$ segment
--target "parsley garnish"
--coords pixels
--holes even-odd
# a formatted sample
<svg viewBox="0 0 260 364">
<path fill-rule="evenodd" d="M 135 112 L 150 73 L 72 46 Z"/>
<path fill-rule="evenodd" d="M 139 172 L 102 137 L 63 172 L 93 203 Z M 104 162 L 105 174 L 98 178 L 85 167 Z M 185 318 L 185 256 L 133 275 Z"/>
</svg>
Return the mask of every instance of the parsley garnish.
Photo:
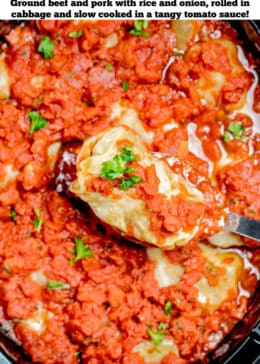
<svg viewBox="0 0 260 364">
<path fill-rule="evenodd" d="M 148 25 L 148 20 L 135 20 L 134 23 L 134 28 L 129 31 L 131 32 L 129 32 L 131 35 L 143 37 L 147 38 L 151 35 L 149 33 L 144 31 L 144 29 L 146 29 Z"/>
<path fill-rule="evenodd" d="M 167 325 L 165 323 L 161 322 L 158 325 L 158 331 L 154 331 L 152 330 L 150 325 L 148 326 L 147 331 L 147 332 L 151 338 L 154 344 L 155 349 L 159 352 L 157 349 L 158 346 L 162 343 L 164 339 L 164 335 L 168 333 L 168 332 L 166 329 Z"/>
<path fill-rule="evenodd" d="M 128 178 L 124 179 L 123 179 L 120 185 L 121 189 L 126 190 L 127 190 L 133 186 L 135 184 L 136 184 L 141 181 L 141 177 L 136 175 L 134 175 Z"/>
<path fill-rule="evenodd" d="M 129 83 L 125 81 L 122 82 L 122 87 L 124 91 L 127 91 L 129 88 Z"/>
<path fill-rule="evenodd" d="M 231 123 L 230 123 L 226 131 L 224 131 L 223 135 L 222 135 L 225 142 L 229 141 L 232 138 L 230 137 L 234 137 L 236 139 L 238 139 L 245 140 L 244 135 L 246 129 L 245 128 L 242 124 L 241 122 L 233 122 Z"/>
<path fill-rule="evenodd" d="M 136 161 L 136 157 L 132 154 L 132 147 L 128 146 L 121 148 L 121 153 L 114 156 L 113 159 L 102 163 L 101 176 L 102 177 L 107 179 L 111 181 L 113 181 L 117 178 L 122 178 L 125 173 L 129 173 L 133 171 L 133 168 L 126 168 L 127 163 L 131 161 Z"/>
<path fill-rule="evenodd" d="M 133 175 L 127 178 L 122 178 L 129 173 L 134 172 L 134 170 L 131 166 L 127 168 L 127 163 L 132 161 L 136 161 L 136 157 L 132 154 L 132 147 L 128 146 L 121 148 L 121 153 L 114 156 L 113 159 L 102 163 L 102 167 L 100 177 L 107 179 L 112 182 L 116 179 L 122 179 L 120 186 L 123 190 L 127 190 L 135 184 L 141 181 L 141 177 Z"/>
<path fill-rule="evenodd" d="M 172 307 L 172 303 L 169 301 L 167 301 L 164 306 L 164 309 L 165 315 L 169 316 L 171 312 Z"/>
<path fill-rule="evenodd" d="M 151 338 L 153 342 L 155 348 L 156 350 L 158 346 L 162 343 L 164 339 L 164 335 L 161 330 L 155 331 L 152 330 L 150 326 L 148 326 L 147 331 L 148 334 Z"/>
<path fill-rule="evenodd" d="M 47 289 L 50 290 L 66 289 L 70 289 L 71 288 L 69 284 L 62 282 L 54 280 L 48 280 Z"/>
<path fill-rule="evenodd" d="M 228 142 L 231 138 L 230 134 L 226 131 L 224 131 L 223 136 L 222 134 L 224 142 Z"/>
<path fill-rule="evenodd" d="M 240 138 L 242 137 L 245 131 L 245 129 L 242 125 L 241 122 L 233 122 L 231 123 L 230 123 L 227 130 L 232 133 L 235 137 Z"/>
<path fill-rule="evenodd" d="M 17 215 L 14 209 L 12 209 L 10 213 L 10 218 L 13 220 L 15 220 L 17 216 Z"/>
<path fill-rule="evenodd" d="M 72 31 L 68 33 L 68 36 L 71 38 L 78 38 L 82 36 L 83 32 L 83 30 L 81 29 L 77 31 Z"/>
<path fill-rule="evenodd" d="M 89 258 L 93 256 L 93 252 L 89 249 L 88 245 L 84 243 L 82 239 L 75 237 L 74 240 L 76 246 L 73 252 L 75 255 L 74 257 L 70 259 L 70 265 L 72 265 L 77 262 L 77 261 L 86 257 Z"/>
<path fill-rule="evenodd" d="M 164 333 L 166 333 L 167 330 L 166 329 L 167 326 L 166 323 L 160 322 L 158 325 L 158 330 L 159 330 Z"/>
<path fill-rule="evenodd" d="M 107 71 L 111 71 L 113 67 L 111 64 L 107 64 L 105 68 Z"/>
<path fill-rule="evenodd" d="M 117 178 L 121 178 L 125 172 L 125 167 L 126 163 L 122 160 L 121 156 L 117 154 L 117 155 L 114 156 L 113 159 L 102 163 L 101 176 L 103 178 L 105 178 L 109 180 L 109 181 L 113 181 Z"/>
<path fill-rule="evenodd" d="M 45 36 L 41 38 L 38 48 L 38 52 L 42 53 L 45 59 L 53 58 L 54 56 L 53 51 L 55 47 L 55 43 L 47 36 Z"/>
<path fill-rule="evenodd" d="M 48 124 L 48 122 L 40 115 L 36 111 L 32 111 L 30 112 L 29 112 L 28 116 L 31 122 L 30 131 L 31 136 L 36 130 L 37 130 L 45 128 Z"/>
<path fill-rule="evenodd" d="M 131 146 L 127 146 L 122 148 L 121 149 L 121 158 L 126 162 L 136 161 L 136 157 L 132 154 L 132 148 Z"/>
<path fill-rule="evenodd" d="M 36 230 L 37 231 L 39 232 L 40 231 L 42 227 L 43 221 L 40 215 L 40 209 L 38 208 L 34 208 L 34 212 L 36 216 L 36 218 L 33 222 L 33 224 Z"/>
</svg>

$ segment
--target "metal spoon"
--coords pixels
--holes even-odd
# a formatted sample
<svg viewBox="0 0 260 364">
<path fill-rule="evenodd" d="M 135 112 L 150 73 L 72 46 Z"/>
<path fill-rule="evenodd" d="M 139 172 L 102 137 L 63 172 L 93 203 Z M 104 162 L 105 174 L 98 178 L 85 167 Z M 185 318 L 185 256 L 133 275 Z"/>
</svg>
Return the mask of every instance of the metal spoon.
<svg viewBox="0 0 260 364">
<path fill-rule="evenodd" d="M 228 212 L 227 218 L 225 222 L 224 229 L 228 231 L 236 233 L 240 235 L 260 241 L 260 221 L 255 220 L 244 216 L 239 215 L 231 211 Z"/>
</svg>

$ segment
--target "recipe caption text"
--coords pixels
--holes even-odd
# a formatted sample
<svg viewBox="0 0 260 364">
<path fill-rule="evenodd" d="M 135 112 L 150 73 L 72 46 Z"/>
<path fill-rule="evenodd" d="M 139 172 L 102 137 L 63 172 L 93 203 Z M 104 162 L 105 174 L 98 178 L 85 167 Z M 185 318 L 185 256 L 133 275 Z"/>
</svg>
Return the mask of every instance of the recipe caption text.
<svg viewBox="0 0 260 364">
<path fill-rule="evenodd" d="M 25 19 L 86 19 L 222 19 L 231 20 L 257 18 L 257 0 L 83 0 L 79 1 L 75 0 L 41 0 L 37 1 L 31 0 L 3 0 L 8 3 L 1 17 L 3 19 Z"/>
</svg>

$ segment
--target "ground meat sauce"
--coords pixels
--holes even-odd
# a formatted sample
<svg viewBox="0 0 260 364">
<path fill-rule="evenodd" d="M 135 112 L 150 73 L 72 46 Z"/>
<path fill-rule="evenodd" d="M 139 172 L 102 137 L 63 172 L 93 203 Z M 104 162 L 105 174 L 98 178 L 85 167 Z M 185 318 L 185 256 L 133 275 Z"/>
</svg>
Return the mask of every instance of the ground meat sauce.
<svg viewBox="0 0 260 364">
<path fill-rule="evenodd" d="M 238 321 L 242 320 L 257 286 L 259 257 L 255 242 L 249 239 L 239 241 L 246 246 L 224 249 L 215 248 L 206 242 L 193 242 L 165 253 L 156 248 L 149 249 L 130 243 L 99 222 L 87 206 L 74 200 L 65 193 L 69 184 L 77 150 L 86 137 L 95 135 L 117 123 L 118 119 L 111 117 L 114 104 L 120 102 L 136 112 L 147 135 L 151 136 L 148 145 L 151 151 L 166 153 L 174 159 L 172 169 L 199 187 L 206 197 L 208 214 L 213 216 L 219 203 L 241 214 L 260 220 L 259 129 L 257 76 L 252 59 L 247 62 L 234 30 L 226 22 L 194 21 L 154 21 L 40 21 L 22 23 L 6 33 L 0 60 L 0 240 L 1 323 L 8 326 L 34 363 L 143 364 L 182 364 L 206 361 L 206 355 L 216 347 Z M 174 282 L 162 283 L 158 277 L 158 266 L 165 263 L 174 268 Z M 57 163 L 63 166 L 63 175 L 57 176 Z M 62 150 L 66 151 L 65 162 L 58 159 Z"/>
</svg>

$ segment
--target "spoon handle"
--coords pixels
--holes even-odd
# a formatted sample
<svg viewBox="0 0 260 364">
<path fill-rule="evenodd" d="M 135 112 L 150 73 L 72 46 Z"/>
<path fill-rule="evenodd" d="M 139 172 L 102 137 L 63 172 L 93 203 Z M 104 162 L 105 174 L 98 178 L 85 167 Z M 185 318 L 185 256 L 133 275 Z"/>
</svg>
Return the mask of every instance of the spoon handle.
<svg viewBox="0 0 260 364">
<path fill-rule="evenodd" d="M 239 215 L 230 211 L 228 215 L 227 219 L 225 223 L 224 229 L 238 234 L 244 236 L 260 241 L 260 221 L 255 220 L 244 216 Z"/>
</svg>

